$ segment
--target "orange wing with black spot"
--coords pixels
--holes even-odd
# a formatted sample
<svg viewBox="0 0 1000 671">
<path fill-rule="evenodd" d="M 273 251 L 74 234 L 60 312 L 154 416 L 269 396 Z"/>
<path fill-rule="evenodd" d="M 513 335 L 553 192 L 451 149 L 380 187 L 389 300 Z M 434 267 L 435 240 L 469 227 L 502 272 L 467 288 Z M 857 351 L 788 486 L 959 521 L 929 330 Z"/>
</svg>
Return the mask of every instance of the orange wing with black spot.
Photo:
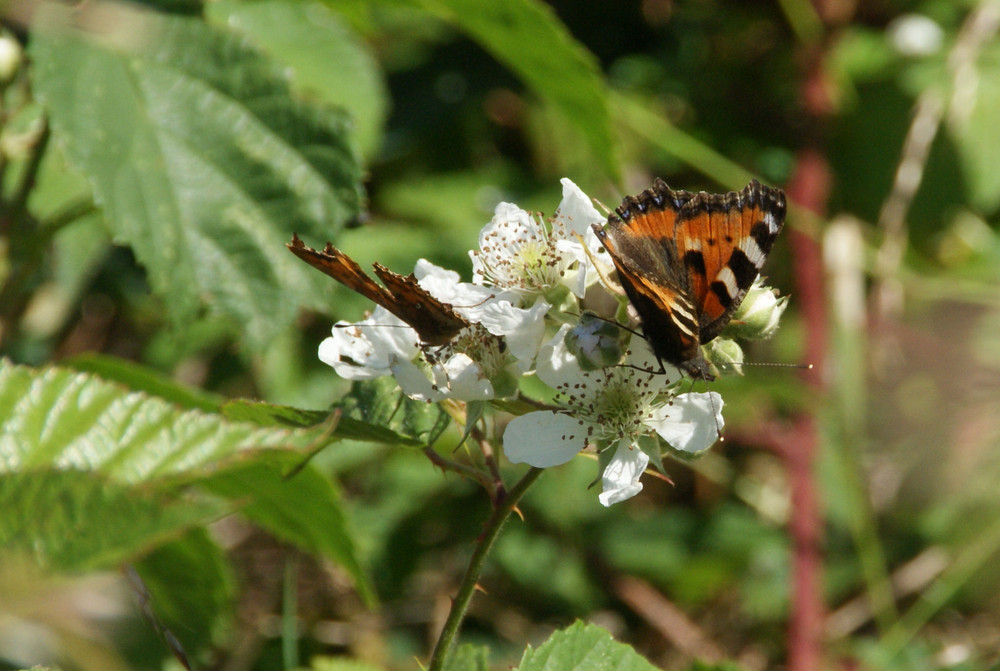
<svg viewBox="0 0 1000 671">
<path fill-rule="evenodd" d="M 379 305 L 412 327 L 417 333 L 422 343 L 432 346 L 441 346 L 451 341 L 469 322 L 454 311 L 451 305 L 438 300 L 420 286 L 413 275 L 403 276 L 393 272 L 378 263 L 374 265 L 375 273 L 386 286 L 381 286 L 365 273 L 354 260 L 328 243 L 322 252 L 309 248 L 294 234 L 292 242 L 286 245 L 290 251 L 304 261 Z"/>
<path fill-rule="evenodd" d="M 688 372 L 694 378 L 713 379 L 699 347 L 717 336 L 726 325 L 760 271 L 783 224 L 786 206 L 783 192 L 752 181 L 743 191 L 724 194 L 696 193 L 672 190 L 658 178 L 652 188 L 624 199 L 605 227 L 595 224 L 594 229 L 618 270 L 620 281 L 643 324 L 643 332 L 657 357 Z"/>
</svg>

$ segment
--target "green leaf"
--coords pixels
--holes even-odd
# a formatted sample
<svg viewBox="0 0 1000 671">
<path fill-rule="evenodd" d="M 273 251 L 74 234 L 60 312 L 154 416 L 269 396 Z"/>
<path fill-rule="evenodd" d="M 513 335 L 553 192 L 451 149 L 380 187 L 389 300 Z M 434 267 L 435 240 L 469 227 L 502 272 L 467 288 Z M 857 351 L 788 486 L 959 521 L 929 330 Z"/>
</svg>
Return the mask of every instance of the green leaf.
<svg viewBox="0 0 1000 671">
<path fill-rule="evenodd" d="M 444 666 L 445 671 L 488 671 L 489 647 L 470 644 L 462 644 L 455 649 L 448 657 Z"/>
<path fill-rule="evenodd" d="M 140 364 L 115 357 L 94 353 L 88 353 L 61 360 L 60 365 L 77 371 L 93 373 L 106 380 L 118 382 L 135 391 L 142 391 L 176 404 L 185 409 L 196 409 L 208 412 L 217 412 L 224 401 L 224 397 L 202 390 L 181 385 L 175 382 L 163 373 Z"/>
<path fill-rule="evenodd" d="M 378 64 L 366 46 L 339 16 L 321 3 L 284 0 L 262 0 L 251 2 L 238 2 L 234 0 L 221 0 L 205 5 L 207 19 L 247 35 L 260 48 L 291 68 L 293 85 L 304 92 L 349 112 L 355 124 L 359 145 L 366 156 L 374 154 L 378 147 L 388 110 L 388 92 Z"/>
<path fill-rule="evenodd" d="M 249 424 L 228 422 L 221 417 L 192 410 L 185 411 L 170 403 L 102 380 L 92 375 L 55 367 L 35 369 L 0 360 L 0 472 L 52 467 L 94 470 L 122 481 L 136 483 L 219 463 L 236 454 L 267 447 L 303 449 L 315 442 L 316 432 L 257 428 Z"/>
<path fill-rule="evenodd" d="M 164 627 L 174 636 L 189 655 L 212 642 L 213 625 L 221 618 L 230 615 L 237 581 L 228 564 L 224 553 L 212 539 L 205 529 L 193 529 L 181 538 L 161 546 L 132 566 L 142 580 L 142 586 L 132 585 L 142 608 L 148 605 L 159 627 Z"/>
<path fill-rule="evenodd" d="M 629 646 L 616 642 L 607 631 L 597 626 L 576 622 L 567 629 L 555 632 L 547 641 L 536 650 L 528 646 L 517 671 L 604 671 L 611 668 L 617 671 L 653 671 L 655 668 Z"/>
<path fill-rule="evenodd" d="M 271 452 L 266 460 L 261 458 L 228 466 L 198 481 L 200 486 L 221 496 L 235 500 L 250 498 L 250 502 L 240 511 L 243 515 L 276 536 L 310 552 L 319 554 L 335 561 L 351 575 L 361 595 L 369 605 L 374 605 L 375 593 L 362 568 L 343 510 L 339 494 L 331 482 L 312 468 L 298 468 L 303 457 L 295 454 Z"/>
<path fill-rule="evenodd" d="M 65 8 L 47 2 L 31 41 L 36 93 L 48 110 L 54 139 L 64 147 L 68 160 L 86 175 L 116 241 L 130 245 L 148 273 L 153 288 L 163 296 L 175 325 L 184 326 L 206 305 L 240 324 L 258 349 L 294 319 L 299 303 L 287 296 L 306 296 L 316 308 L 322 304 L 309 269 L 286 251 L 283 243 L 295 232 L 319 239 L 331 239 L 343 224 L 357 215 L 360 205 L 360 167 L 351 141 L 349 117 L 341 111 L 295 100 L 278 68 L 235 36 L 190 18 L 166 17 L 117 5 L 105 8 L 116 15 L 102 35 L 84 34 L 66 27 Z"/>
<path fill-rule="evenodd" d="M 6 551 L 29 556 L 36 565 L 63 571 L 80 571 L 111 568 L 135 559 L 189 529 L 216 519 L 231 511 L 231 503 L 178 501 L 164 494 L 146 491 L 113 481 L 99 474 L 80 470 L 60 470 L 42 468 L 0 475 L 0 544 Z"/>
<path fill-rule="evenodd" d="M 240 399 L 225 403 L 221 409 L 224 416 L 233 421 L 249 422 L 263 426 L 306 428 L 316 426 L 324 422 L 330 416 L 329 412 L 304 410 L 292 407 Z"/>
<path fill-rule="evenodd" d="M 327 440 L 313 444 L 314 451 L 337 439 L 346 439 L 415 447 L 425 446 L 426 442 L 410 435 L 406 435 L 390 428 L 389 423 L 403 429 L 406 413 L 397 411 L 398 419 L 392 411 L 386 412 L 389 407 L 395 409 L 400 405 L 398 392 L 387 398 L 379 396 L 375 388 L 366 383 L 355 383 L 355 395 L 348 394 L 332 412 L 303 410 L 290 407 L 243 400 L 232 401 L 225 404 L 222 409 L 224 415 L 231 420 L 252 422 L 262 426 L 313 427 L 324 430 L 317 438 Z M 343 415 L 346 408 L 373 421 L 361 420 Z M 429 411 L 435 417 L 439 417 L 439 412 Z M 383 392 L 388 390 L 378 386 Z"/>
<path fill-rule="evenodd" d="M 432 444 L 450 424 L 450 418 L 439 404 L 412 400 L 404 396 L 399 390 L 394 379 L 387 377 L 355 382 L 347 395 L 336 404 L 343 413 L 337 432 L 347 437 L 382 442 L 420 446 Z"/>
<path fill-rule="evenodd" d="M 372 592 L 360 566 L 335 488 L 312 468 L 300 468 L 308 453 L 325 435 L 322 428 L 310 430 L 256 426 L 193 410 L 185 411 L 161 399 L 130 391 L 89 374 L 53 367 L 37 370 L 0 361 L 0 473 L 10 477 L 0 497 L 26 507 L 21 515 L 5 515 L 0 537 L 30 549 L 37 548 L 56 565 L 109 565 L 148 550 L 173 535 L 244 505 L 244 514 L 279 537 L 339 562 L 355 579 L 363 596 L 370 600 Z M 224 505 L 187 498 L 173 500 L 154 492 L 175 492 L 191 484 L 233 501 Z M 58 473 L 43 477 L 33 473 L 55 470 L 84 474 L 78 481 Z M 74 523 L 88 531 L 89 544 L 75 532 Z"/>
<path fill-rule="evenodd" d="M 413 0 L 419 5 L 464 31 L 519 77 L 544 101 L 560 113 L 566 122 L 576 127 L 593 156 L 610 178 L 617 180 L 620 176 L 620 164 L 613 150 L 616 145 L 611 129 L 611 117 L 608 105 L 608 95 L 596 58 L 575 41 L 550 7 L 534 0 L 497 0 L 485 3 L 478 0 Z"/>
</svg>

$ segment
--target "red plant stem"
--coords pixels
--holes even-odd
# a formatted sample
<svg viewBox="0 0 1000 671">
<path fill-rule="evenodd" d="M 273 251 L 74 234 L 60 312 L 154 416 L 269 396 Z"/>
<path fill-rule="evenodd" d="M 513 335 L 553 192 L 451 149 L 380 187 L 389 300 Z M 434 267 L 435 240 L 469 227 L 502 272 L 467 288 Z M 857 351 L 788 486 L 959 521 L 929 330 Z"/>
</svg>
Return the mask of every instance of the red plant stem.
<svg viewBox="0 0 1000 671">
<path fill-rule="evenodd" d="M 822 555 L 823 517 L 819 501 L 815 464 L 819 443 L 818 424 L 815 413 L 805 412 L 795 417 L 791 428 L 774 437 L 787 468 L 791 491 L 791 514 L 789 529 L 793 547 L 792 566 L 793 583 L 788 635 L 788 671 L 811 671 L 821 666 L 824 607 L 822 595 Z M 814 367 L 804 372 L 804 380 L 821 395 L 824 378 L 824 364 L 827 354 L 827 323 L 820 240 L 794 229 L 790 235 L 797 302 L 801 310 L 805 331 L 805 360 Z M 795 172 L 788 186 L 789 198 L 803 208 L 819 216 L 825 209 L 830 180 L 827 162 L 817 150 L 807 148 L 800 151 Z"/>
</svg>

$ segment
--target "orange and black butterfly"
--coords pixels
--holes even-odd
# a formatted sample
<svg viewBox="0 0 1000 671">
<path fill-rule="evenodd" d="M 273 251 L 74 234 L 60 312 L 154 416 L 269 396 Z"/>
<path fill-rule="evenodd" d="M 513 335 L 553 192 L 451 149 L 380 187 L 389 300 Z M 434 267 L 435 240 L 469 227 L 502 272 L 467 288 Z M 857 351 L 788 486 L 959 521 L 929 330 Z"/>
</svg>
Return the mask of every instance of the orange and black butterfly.
<svg viewBox="0 0 1000 671">
<path fill-rule="evenodd" d="M 730 321 L 760 271 L 784 223 L 786 209 L 785 192 L 753 181 L 740 192 L 717 194 L 673 190 L 658 178 L 652 188 L 626 198 L 609 218 L 606 228 L 594 223 L 592 227 L 612 259 L 625 292 L 641 320 L 644 335 L 658 359 L 674 365 L 696 379 L 714 380 L 700 347 L 715 338 Z"/>
<path fill-rule="evenodd" d="M 305 245 L 298 236 L 294 234 L 292 242 L 286 244 L 290 251 L 304 261 L 379 305 L 413 328 L 423 344 L 436 347 L 448 344 L 469 322 L 455 311 L 451 305 L 438 300 L 419 285 L 414 275 L 402 276 L 377 263 L 373 264 L 374 272 L 384 285 L 380 285 L 364 272 L 354 260 L 328 243 L 322 252 Z"/>
</svg>

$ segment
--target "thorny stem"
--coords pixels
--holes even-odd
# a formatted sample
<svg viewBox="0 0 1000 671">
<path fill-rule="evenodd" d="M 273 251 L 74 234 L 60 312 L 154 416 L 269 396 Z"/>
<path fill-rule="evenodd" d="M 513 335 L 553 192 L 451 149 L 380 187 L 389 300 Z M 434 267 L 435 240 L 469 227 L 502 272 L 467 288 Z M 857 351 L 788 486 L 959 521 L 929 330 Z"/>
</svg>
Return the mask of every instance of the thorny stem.
<svg viewBox="0 0 1000 671">
<path fill-rule="evenodd" d="M 503 495 L 504 489 L 504 484 L 500 473 L 499 468 L 494 452 L 490 443 L 478 427 L 473 429 L 472 435 L 476 439 L 484 458 L 485 463 L 489 471 L 493 481 L 493 495 L 495 504 L 498 500 L 497 497 Z"/>
<path fill-rule="evenodd" d="M 526 491 L 541 474 L 544 469 L 533 467 L 496 504 L 493 512 L 487 521 L 469 563 L 450 611 L 429 662 L 428 671 L 441 671 L 455 643 L 461 625 L 467 611 L 486 560 L 505 523 Z"/>
<path fill-rule="evenodd" d="M 791 426 L 781 432 L 781 449 L 791 488 L 791 513 L 788 529 L 792 544 L 792 601 L 788 625 L 787 668 L 791 671 L 809 671 L 822 667 L 822 629 L 824 606 L 821 583 L 823 523 L 815 466 L 820 444 L 818 419 L 814 413 L 803 412 L 793 419 Z M 819 240 L 798 231 L 789 236 L 792 247 L 793 270 L 805 328 L 806 355 L 813 368 L 803 372 L 803 382 L 822 393 L 825 389 L 824 365 L 828 354 L 825 292 L 823 288 Z M 831 181 L 821 136 L 818 132 L 798 152 L 795 171 L 788 183 L 788 198 L 817 217 L 824 214 Z M 813 121 L 816 128 L 823 127 L 832 108 L 825 69 L 824 45 L 822 41 L 803 47 L 805 68 L 799 84 L 805 112 Z M 824 2 L 818 0 L 814 5 L 822 17 Z"/>
<path fill-rule="evenodd" d="M 447 459 L 439 454 L 432 447 L 428 446 L 423 449 L 424 453 L 433 464 L 444 470 L 449 470 L 474 480 L 480 484 L 488 493 L 492 499 L 496 499 L 496 489 L 489 477 L 479 469 Z"/>
</svg>

